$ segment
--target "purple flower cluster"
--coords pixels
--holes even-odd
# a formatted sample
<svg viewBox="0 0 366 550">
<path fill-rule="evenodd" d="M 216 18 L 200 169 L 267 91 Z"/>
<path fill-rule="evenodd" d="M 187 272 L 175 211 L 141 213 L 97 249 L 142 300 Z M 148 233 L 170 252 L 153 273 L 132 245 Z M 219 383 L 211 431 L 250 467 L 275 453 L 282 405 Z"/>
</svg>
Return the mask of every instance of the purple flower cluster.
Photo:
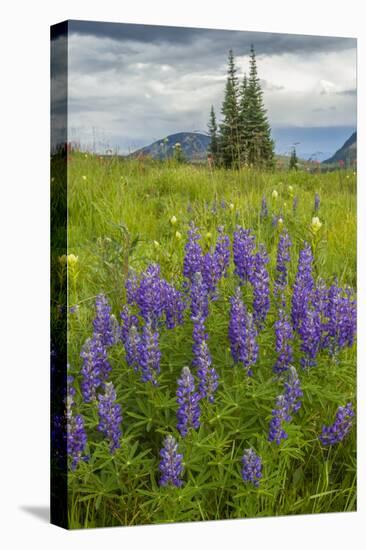
<svg viewBox="0 0 366 550">
<path fill-rule="evenodd" d="M 152 263 L 142 274 L 139 281 L 134 275 L 131 275 L 126 283 L 127 300 L 130 305 L 136 304 L 144 321 L 151 321 L 154 327 L 157 326 L 161 318 L 165 315 L 166 326 L 170 329 L 183 322 L 183 314 L 185 309 L 185 305 L 182 294 L 160 276 L 160 266 Z"/>
<path fill-rule="evenodd" d="M 192 282 L 193 282 L 194 273 L 201 272 L 202 268 L 202 251 L 201 247 L 198 242 L 200 240 L 200 236 L 197 229 L 192 222 L 190 229 L 188 233 L 188 238 L 187 242 L 185 246 L 185 254 L 183 266 L 183 275 L 187 278 Z"/>
<path fill-rule="evenodd" d="M 173 436 L 169 435 L 164 440 L 164 446 L 160 452 L 161 461 L 159 467 L 161 474 L 159 482 L 160 486 L 164 486 L 171 484 L 177 487 L 181 487 L 183 483 L 182 478 L 183 466 L 182 462 L 183 458 L 182 454 L 178 453 L 178 445 Z"/>
<path fill-rule="evenodd" d="M 244 482 L 252 483 L 255 487 L 259 487 L 259 482 L 262 477 L 262 461 L 260 457 L 255 452 L 252 448 L 250 448 L 245 450 L 242 459 L 242 477 Z"/>
<path fill-rule="evenodd" d="M 126 305 L 120 314 L 122 323 L 120 332 L 122 341 L 124 345 L 126 356 L 126 363 L 130 366 L 137 372 L 139 369 L 139 353 L 141 337 L 139 330 L 140 325 L 139 320 L 136 315 L 130 315 L 128 307 Z"/>
<path fill-rule="evenodd" d="M 330 426 L 325 426 L 323 425 L 321 434 L 319 438 L 321 442 L 324 446 L 330 446 L 342 441 L 349 433 L 352 427 L 353 418 L 355 414 L 353 410 L 352 403 L 348 403 L 345 407 L 339 406 L 337 410 L 334 423 Z"/>
<path fill-rule="evenodd" d="M 177 427 L 182 436 L 186 436 L 190 428 L 198 429 L 200 425 L 200 406 L 199 402 L 200 398 L 199 394 L 195 390 L 194 378 L 188 367 L 184 367 L 182 371 L 181 377 L 178 381 L 178 386 L 176 394 L 177 396 L 177 402 L 179 406 L 177 413 L 178 422 Z"/>
<path fill-rule="evenodd" d="M 153 385 L 157 385 L 157 377 L 160 372 L 160 365 L 161 353 L 159 347 L 159 333 L 153 329 L 151 322 L 147 322 L 143 327 L 140 342 L 138 348 L 138 358 L 141 371 L 141 378 L 143 382 L 147 382 L 151 381 Z"/>
<path fill-rule="evenodd" d="M 290 261 L 290 248 L 292 244 L 291 240 L 287 232 L 285 231 L 281 233 L 279 241 L 277 253 L 276 274 L 274 289 L 277 296 L 284 292 L 287 282 L 287 265 Z"/>
<path fill-rule="evenodd" d="M 153 326 L 150 320 L 146 321 L 141 330 L 139 320 L 136 315 L 131 315 L 127 305 L 120 314 L 122 322 L 121 331 L 121 339 L 124 345 L 127 364 L 133 368 L 135 372 L 141 372 L 141 381 L 146 382 L 152 381 L 153 385 L 157 385 L 157 377 L 160 372 L 160 364 L 161 354 L 159 346 L 159 332 Z"/>
<path fill-rule="evenodd" d="M 279 310 L 279 317 L 275 324 L 276 344 L 277 360 L 273 368 L 273 371 L 278 374 L 288 370 L 293 360 L 293 351 L 291 341 L 293 338 L 293 329 L 284 310 Z"/>
<path fill-rule="evenodd" d="M 277 397 L 276 402 L 276 407 L 272 412 L 272 418 L 270 422 L 269 429 L 268 441 L 273 442 L 274 440 L 277 444 L 281 443 L 282 439 L 286 439 L 288 435 L 283 427 L 283 422 L 290 422 L 292 419 L 292 415 L 298 411 L 301 406 L 301 402 L 300 399 L 303 394 L 300 386 L 300 382 L 295 368 L 292 365 L 289 369 L 288 377 L 284 385 L 284 393 Z"/>
<path fill-rule="evenodd" d="M 83 456 L 87 442 L 87 437 L 84 425 L 84 420 L 81 414 L 74 414 L 73 410 L 75 390 L 72 386 L 73 378 L 68 375 L 68 394 L 66 400 L 66 411 L 67 433 L 67 453 L 71 460 L 71 469 L 74 470 L 81 459 L 85 460 L 87 458 Z"/>
<path fill-rule="evenodd" d="M 315 193 L 314 202 L 314 211 L 317 212 L 319 210 L 320 206 L 320 197 L 318 193 Z"/>
<path fill-rule="evenodd" d="M 83 379 L 81 383 L 81 389 L 85 402 L 96 401 L 96 391 L 106 380 L 111 370 L 111 367 L 108 360 L 106 349 L 102 342 L 100 334 L 96 334 L 91 338 L 87 339 L 80 354 L 83 361 L 81 372 Z"/>
<path fill-rule="evenodd" d="M 212 365 L 212 358 L 207 344 L 208 336 L 206 332 L 203 318 L 201 316 L 195 319 L 193 331 L 193 352 L 194 358 L 192 362 L 193 366 L 197 369 L 197 376 L 199 380 L 199 384 L 198 389 L 200 398 L 207 398 L 210 403 L 214 402 L 214 395 L 218 385 L 218 375 L 215 369 Z"/>
<path fill-rule="evenodd" d="M 259 250 L 254 257 L 254 268 L 250 282 L 251 282 L 253 289 L 253 301 L 254 319 L 256 324 L 259 329 L 263 327 L 266 318 L 270 307 L 270 285 L 269 274 L 266 265 L 269 261 L 269 259 L 263 245 L 261 245 Z"/>
<path fill-rule="evenodd" d="M 240 288 L 237 288 L 235 295 L 230 299 L 231 305 L 229 327 L 229 338 L 232 356 L 235 363 L 241 363 L 246 370 L 248 375 L 252 375 L 252 371 L 251 367 L 256 363 L 258 355 L 258 346 L 256 341 L 257 331 L 254 324 L 252 315 L 247 310 L 241 298 Z"/>
<path fill-rule="evenodd" d="M 254 260 L 255 238 L 250 229 L 244 229 L 238 226 L 233 236 L 233 253 L 235 268 L 235 274 L 239 276 L 242 281 L 246 282 L 251 280 L 254 267 Z"/>
<path fill-rule="evenodd" d="M 212 365 L 212 361 L 207 342 L 208 338 L 205 327 L 205 320 L 208 315 L 208 298 L 207 287 L 203 281 L 201 273 L 197 272 L 194 276 L 190 291 L 191 297 L 191 318 L 193 321 L 193 354 L 194 358 L 192 362 L 193 366 L 197 369 L 197 374 L 199 381 L 199 394 L 201 398 L 207 397 L 210 402 L 214 402 L 214 394 L 218 386 L 218 375 L 215 369 Z"/>
<path fill-rule="evenodd" d="M 202 274 L 200 272 L 196 272 L 193 277 L 190 290 L 191 319 L 194 320 L 199 318 L 206 319 L 209 313 L 208 306 L 208 290 L 203 280 Z"/>
<path fill-rule="evenodd" d="M 111 313 L 111 308 L 106 297 L 102 293 L 96 297 L 96 316 L 93 322 L 94 333 L 100 336 L 101 344 L 106 347 L 115 344 L 118 340 L 118 325 L 116 319 Z"/>
<path fill-rule="evenodd" d="M 201 273 L 204 284 L 209 295 L 214 298 L 215 296 L 217 285 L 220 280 L 226 273 L 230 259 L 230 241 L 228 236 L 224 234 L 222 226 L 218 228 L 219 236 L 215 248 L 203 255 L 200 245 L 198 243 L 200 236 L 194 225 L 192 224 L 188 234 L 188 240 L 185 249 L 185 255 L 183 267 L 183 275 L 188 278 L 192 285 L 197 273 Z"/>
<path fill-rule="evenodd" d="M 310 245 L 305 244 L 304 248 L 300 251 L 298 264 L 298 268 L 293 290 L 291 315 L 294 328 L 297 331 L 302 321 L 305 318 L 308 307 L 309 300 L 312 294 L 314 287 L 314 283 L 312 273 L 312 268 L 313 258 Z"/>
<path fill-rule="evenodd" d="M 116 401 L 116 392 L 112 382 L 107 382 L 104 386 L 104 394 L 98 394 L 98 407 L 99 419 L 98 430 L 102 432 L 106 438 L 109 444 L 110 452 L 113 453 L 116 449 L 120 447 L 121 428 L 120 426 L 122 421 L 121 406 Z"/>
<path fill-rule="evenodd" d="M 321 339 L 322 335 L 321 328 L 321 319 L 319 310 L 315 309 L 307 309 L 302 320 L 298 330 L 301 340 L 300 350 L 305 354 L 300 361 L 303 368 L 311 367 L 316 365 L 316 358 L 321 346 Z"/>
<path fill-rule="evenodd" d="M 343 289 L 334 284 L 329 289 L 324 313 L 327 318 L 324 329 L 325 331 L 324 343 L 329 349 L 332 354 L 335 354 L 338 350 L 347 346 L 352 346 L 355 338 L 357 326 L 357 311 L 355 298 L 353 300 L 349 289 Z"/>
</svg>

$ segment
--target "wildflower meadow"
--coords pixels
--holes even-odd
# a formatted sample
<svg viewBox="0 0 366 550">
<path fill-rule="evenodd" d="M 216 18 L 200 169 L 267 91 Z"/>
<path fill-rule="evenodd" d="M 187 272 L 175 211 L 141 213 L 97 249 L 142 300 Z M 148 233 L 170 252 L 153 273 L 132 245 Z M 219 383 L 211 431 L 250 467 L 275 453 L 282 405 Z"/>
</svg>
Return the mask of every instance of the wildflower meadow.
<svg viewBox="0 0 366 550">
<path fill-rule="evenodd" d="M 68 251 L 55 259 L 60 280 L 68 284 L 67 316 L 68 354 L 65 420 L 67 425 L 68 483 L 68 524 L 71 528 L 197 521 L 356 510 L 356 172 L 344 169 L 331 172 L 269 171 L 246 167 L 235 170 L 180 163 L 175 160 L 122 159 L 75 152 L 68 156 Z"/>
</svg>

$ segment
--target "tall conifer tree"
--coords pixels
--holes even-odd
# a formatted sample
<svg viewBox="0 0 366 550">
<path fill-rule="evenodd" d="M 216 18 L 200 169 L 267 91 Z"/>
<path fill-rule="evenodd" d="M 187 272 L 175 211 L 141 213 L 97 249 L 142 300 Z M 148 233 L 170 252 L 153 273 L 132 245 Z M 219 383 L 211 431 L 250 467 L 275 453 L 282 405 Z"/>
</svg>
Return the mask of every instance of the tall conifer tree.
<svg viewBox="0 0 366 550">
<path fill-rule="evenodd" d="M 250 72 L 245 95 L 246 95 L 245 130 L 244 132 L 247 137 L 246 146 L 246 154 L 248 163 L 258 166 L 272 167 L 274 160 L 274 145 L 266 112 L 263 101 L 263 96 L 257 71 L 256 59 L 253 44 L 250 51 Z"/>
<path fill-rule="evenodd" d="M 239 93 L 239 83 L 236 74 L 236 69 L 232 49 L 229 52 L 227 78 L 224 101 L 221 110 L 223 117 L 220 126 L 220 152 L 223 163 L 225 167 L 232 167 L 240 164 L 239 121 L 238 97 Z"/>
<path fill-rule="evenodd" d="M 209 152 L 211 153 L 213 161 L 216 163 L 219 163 L 219 149 L 218 134 L 218 130 L 215 113 L 213 105 L 211 105 L 210 118 L 208 125 L 210 139 Z"/>
<path fill-rule="evenodd" d="M 239 108 L 239 132 L 240 154 L 241 164 L 245 163 L 247 160 L 247 155 L 248 131 L 247 117 L 248 113 L 248 79 L 245 73 L 240 91 Z"/>
</svg>

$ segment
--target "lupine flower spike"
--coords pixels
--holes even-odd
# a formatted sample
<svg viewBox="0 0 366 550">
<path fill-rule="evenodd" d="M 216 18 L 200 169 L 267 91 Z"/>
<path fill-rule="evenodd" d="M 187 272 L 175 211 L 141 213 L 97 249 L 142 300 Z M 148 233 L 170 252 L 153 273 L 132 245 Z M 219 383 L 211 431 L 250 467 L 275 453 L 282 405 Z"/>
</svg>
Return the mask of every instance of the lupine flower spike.
<svg viewBox="0 0 366 550">
<path fill-rule="evenodd" d="M 292 365 L 289 370 L 289 374 L 287 380 L 284 385 L 284 393 L 277 397 L 275 409 L 272 412 L 272 418 L 270 422 L 268 440 L 271 442 L 275 442 L 279 445 L 283 439 L 285 439 L 289 436 L 283 427 L 284 422 L 290 422 L 292 419 L 292 415 L 298 411 L 301 406 L 300 398 L 303 396 L 300 386 L 300 382 L 295 368 Z"/>
<path fill-rule="evenodd" d="M 106 438 L 109 444 L 110 452 L 113 453 L 116 449 L 120 447 L 121 428 L 120 426 L 122 421 L 121 406 L 116 401 L 116 392 L 112 383 L 113 382 L 106 382 L 104 389 L 104 394 L 99 394 L 98 398 L 99 404 L 98 402 L 99 421 L 98 430 L 102 432 Z"/>
<path fill-rule="evenodd" d="M 177 402 L 179 406 L 177 413 L 178 422 L 177 427 L 183 437 L 186 436 L 190 428 L 198 429 L 200 425 L 200 406 L 199 402 L 200 398 L 199 394 L 195 390 L 194 378 L 188 367 L 183 367 L 181 378 L 178 381 L 177 398 Z"/>
<path fill-rule="evenodd" d="M 167 435 L 164 441 L 164 446 L 160 452 L 161 461 L 159 467 L 161 475 L 159 483 L 162 487 L 171 484 L 177 487 L 181 487 L 183 483 L 182 479 L 183 465 L 182 466 L 183 455 L 178 453 L 178 444 L 172 435 Z"/>
<path fill-rule="evenodd" d="M 345 406 L 339 406 L 336 415 L 334 423 L 330 426 L 325 426 L 323 425 L 321 434 L 319 438 L 321 442 L 324 446 L 331 446 L 337 443 L 342 441 L 349 433 L 352 427 L 352 425 L 354 414 L 352 403 L 349 403 Z"/>
<path fill-rule="evenodd" d="M 71 470 L 75 469 L 80 460 L 86 460 L 87 457 L 83 456 L 87 441 L 87 437 L 84 425 L 84 420 L 81 414 L 74 414 L 73 410 L 75 390 L 72 386 L 73 378 L 68 375 L 68 394 L 66 400 L 66 411 L 67 433 L 67 453 L 71 460 Z"/>
<path fill-rule="evenodd" d="M 244 482 L 251 483 L 257 488 L 262 477 L 262 463 L 261 459 L 255 452 L 252 448 L 250 448 L 245 450 L 242 459 L 242 477 Z"/>
</svg>

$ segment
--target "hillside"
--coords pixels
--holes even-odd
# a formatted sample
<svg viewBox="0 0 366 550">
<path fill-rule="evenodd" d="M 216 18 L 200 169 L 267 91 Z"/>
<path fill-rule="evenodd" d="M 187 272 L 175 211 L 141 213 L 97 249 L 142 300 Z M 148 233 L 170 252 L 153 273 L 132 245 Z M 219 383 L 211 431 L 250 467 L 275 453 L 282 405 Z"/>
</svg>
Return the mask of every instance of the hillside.
<svg viewBox="0 0 366 550">
<path fill-rule="evenodd" d="M 209 136 L 200 133 L 188 132 L 182 132 L 170 135 L 132 153 L 128 156 L 135 158 L 139 156 L 148 156 L 154 159 L 161 159 L 173 157 L 174 147 L 178 142 L 181 146 L 183 154 L 186 160 L 190 161 L 206 159 L 207 155 L 207 151 L 210 141 Z"/>
<path fill-rule="evenodd" d="M 341 148 L 337 150 L 333 156 L 323 161 L 323 164 L 327 164 L 338 163 L 342 160 L 346 166 L 351 164 L 356 161 L 357 157 L 357 132 L 354 132 L 346 141 Z"/>
</svg>

